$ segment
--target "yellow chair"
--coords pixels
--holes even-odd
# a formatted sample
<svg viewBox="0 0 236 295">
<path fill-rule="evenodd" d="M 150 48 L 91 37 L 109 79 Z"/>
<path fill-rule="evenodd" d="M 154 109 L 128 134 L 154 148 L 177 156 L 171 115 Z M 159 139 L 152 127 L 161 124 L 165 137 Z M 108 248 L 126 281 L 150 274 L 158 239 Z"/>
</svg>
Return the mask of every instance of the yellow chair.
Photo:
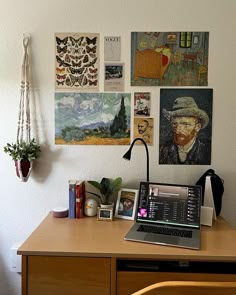
<svg viewBox="0 0 236 295">
<path fill-rule="evenodd" d="M 207 78 L 208 69 L 207 65 L 200 65 L 198 68 L 198 81 L 200 81 L 202 75 L 206 75 Z"/>
<path fill-rule="evenodd" d="M 166 281 L 158 283 L 151 285 L 131 294 L 132 295 L 236 295 L 236 282 L 211 282 L 189 281 Z"/>
</svg>

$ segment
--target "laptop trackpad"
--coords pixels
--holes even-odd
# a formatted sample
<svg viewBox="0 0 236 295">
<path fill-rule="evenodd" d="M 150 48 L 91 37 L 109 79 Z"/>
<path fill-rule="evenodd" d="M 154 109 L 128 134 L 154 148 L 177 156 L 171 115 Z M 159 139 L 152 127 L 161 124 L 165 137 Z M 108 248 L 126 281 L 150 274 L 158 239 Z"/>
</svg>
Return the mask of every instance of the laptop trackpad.
<svg viewBox="0 0 236 295">
<path fill-rule="evenodd" d="M 173 236 L 164 235 L 148 233 L 148 234 L 145 235 L 144 240 L 147 241 L 159 243 L 169 244 L 173 244 L 178 245 L 179 239 L 179 237 Z"/>
</svg>

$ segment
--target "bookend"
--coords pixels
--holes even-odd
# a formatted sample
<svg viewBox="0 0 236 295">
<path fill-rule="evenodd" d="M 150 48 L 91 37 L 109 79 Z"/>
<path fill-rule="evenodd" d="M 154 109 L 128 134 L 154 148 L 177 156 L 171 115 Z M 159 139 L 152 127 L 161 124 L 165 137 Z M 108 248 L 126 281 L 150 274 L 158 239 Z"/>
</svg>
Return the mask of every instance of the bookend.
<svg viewBox="0 0 236 295">
<path fill-rule="evenodd" d="M 201 224 L 203 225 L 212 226 L 213 220 L 217 220 L 215 207 L 214 200 L 212 190 L 211 180 L 211 176 L 206 176 L 205 182 L 205 186 L 204 197 L 203 205 L 201 208 Z"/>
</svg>

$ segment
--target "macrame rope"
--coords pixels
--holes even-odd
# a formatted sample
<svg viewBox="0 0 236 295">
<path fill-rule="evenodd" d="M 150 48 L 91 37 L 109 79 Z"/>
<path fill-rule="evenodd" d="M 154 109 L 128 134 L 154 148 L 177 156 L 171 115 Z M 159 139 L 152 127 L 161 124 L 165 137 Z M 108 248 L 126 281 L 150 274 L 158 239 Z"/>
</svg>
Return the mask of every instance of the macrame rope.
<svg viewBox="0 0 236 295">
<path fill-rule="evenodd" d="M 26 141 L 28 144 L 31 139 L 30 131 L 30 105 L 29 84 L 29 66 L 28 47 L 30 39 L 31 38 L 23 36 L 23 42 L 24 54 L 22 66 L 21 79 L 20 101 L 19 106 L 18 122 L 17 135 L 17 142 L 19 142 Z"/>
</svg>

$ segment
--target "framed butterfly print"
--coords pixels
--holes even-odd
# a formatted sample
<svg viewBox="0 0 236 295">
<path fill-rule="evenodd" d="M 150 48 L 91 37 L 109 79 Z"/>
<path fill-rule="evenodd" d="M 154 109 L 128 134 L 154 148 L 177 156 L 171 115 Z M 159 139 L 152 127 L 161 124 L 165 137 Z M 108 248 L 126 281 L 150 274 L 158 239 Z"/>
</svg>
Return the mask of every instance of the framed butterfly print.
<svg viewBox="0 0 236 295">
<path fill-rule="evenodd" d="M 84 91 L 98 91 L 99 89 L 99 66 L 99 34 L 95 33 L 55 33 L 55 87 L 56 91 L 65 90 L 75 90 Z"/>
</svg>

